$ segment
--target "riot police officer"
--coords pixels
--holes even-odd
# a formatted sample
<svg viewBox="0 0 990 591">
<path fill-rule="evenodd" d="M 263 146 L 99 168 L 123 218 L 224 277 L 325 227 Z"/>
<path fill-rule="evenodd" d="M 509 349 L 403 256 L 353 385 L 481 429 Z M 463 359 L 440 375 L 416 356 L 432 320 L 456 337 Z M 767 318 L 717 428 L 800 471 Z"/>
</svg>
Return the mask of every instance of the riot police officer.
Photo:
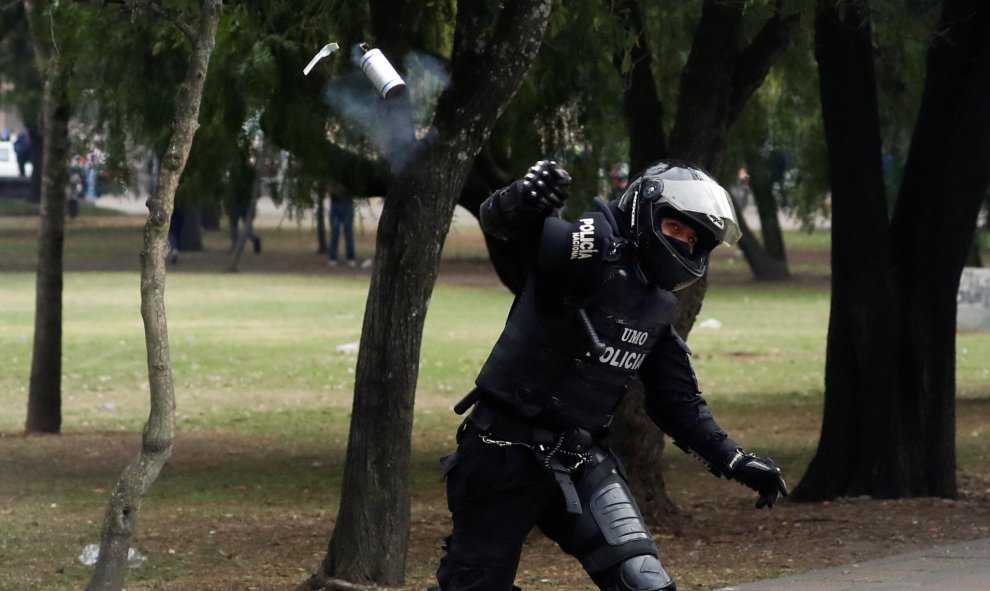
<svg viewBox="0 0 990 591">
<path fill-rule="evenodd" d="M 619 591 L 675 590 L 675 584 L 660 562 L 656 545 L 630 493 L 620 464 L 600 441 L 608 429 L 612 415 L 630 383 L 639 376 L 646 390 L 645 411 L 678 446 L 702 459 L 714 474 L 741 482 L 758 492 L 757 508 L 772 505 L 787 490 L 778 467 L 770 460 L 746 452 L 717 425 L 700 393 L 687 346 L 672 327 L 677 292 L 706 273 L 710 252 L 721 243 L 732 245 L 741 237 L 726 191 L 700 168 L 675 161 L 661 161 L 644 170 L 614 203 L 595 202 L 595 209 L 568 223 L 556 215 L 571 177 L 553 161 L 540 161 L 525 176 L 490 196 L 481 207 L 481 226 L 490 237 L 527 244 L 535 258 L 525 287 L 515 300 L 504 329 L 476 381 L 477 386 L 454 410 L 472 410 L 457 432 L 458 449 L 443 462 L 453 526 L 436 576 L 443 591 L 508 591 L 512 588 L 524 539 L 535 526 L 580 562 L 600 589 Z"/>
</svg>

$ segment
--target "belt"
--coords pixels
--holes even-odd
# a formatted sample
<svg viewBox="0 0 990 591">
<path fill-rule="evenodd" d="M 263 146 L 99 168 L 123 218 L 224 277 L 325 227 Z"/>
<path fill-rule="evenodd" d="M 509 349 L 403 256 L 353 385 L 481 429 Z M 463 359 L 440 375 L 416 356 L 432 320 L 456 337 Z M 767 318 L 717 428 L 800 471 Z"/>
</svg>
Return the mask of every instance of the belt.
<svg viewBox="0 0 990 591">
<path fill-rule="evenodd" d="M 586 431 L 576 428 L 560 433 L 518 421 L 497 412 L 479 401 L 475 406 L 468 418 L 482 433 L 481 438 L 484 443 L 501 446 L 519 445 L 529 448 L 544 467 L 552 472 L 564 496 L 567 512 L 578 515 L 583 513 L 580 499 L 571 476 L 574 471 L 593 457 L 591 435 Z"/>
<path fill-rule="evenodd" d="M 467 418 L 484 433 L 507 443 L 523 445 L 532 447 L 545 446 L 552 443 L 558 438 L 559 434 L 553 431 L 516 420 L 487 406 L 484 402 L 477 402 Z"/>
</svg>

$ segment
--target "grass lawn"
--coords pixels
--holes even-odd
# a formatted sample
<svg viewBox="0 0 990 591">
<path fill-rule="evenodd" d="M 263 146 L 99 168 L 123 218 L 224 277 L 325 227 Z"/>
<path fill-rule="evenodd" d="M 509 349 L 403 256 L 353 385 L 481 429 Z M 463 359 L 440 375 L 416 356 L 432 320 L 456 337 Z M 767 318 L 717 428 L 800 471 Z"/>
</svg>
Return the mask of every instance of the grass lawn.
<svg viewBox="0 0 990 591">
<path fill-rule="evenodd" d="M 312 251 L 312 235 L 305 226 L 262 227 L 266 250 L 260 255 L 245 254 L 241 273 L 221 273 L 227 239 L 223 232 L 207 234 L 207 252 L 184 254 L 167 278 L 166 305 L 177 400 L 177 435 L 173 457 L 144 501 L 134 546 L 149 557 L 147 564 L 130 572 L 127 590 L 291 589 L 314 571 L 323 556 L 339 498 L 356 356 L 343 350 L 358 342 L 368 285 L 366 271 L 341 269 L 331 272 Z M 68 226 L 63 321 L 63 434 L 57 437 L 23 437 L 34 313 L 33 242 L 37 225 L 32 218 L 0 217 L 0 529 L 0 591 L 82 589 L 92 570 L 76 560 L 84 544 L 97 543 L 108 491 L 139 448 L 139 433 L 149 410 L 137 264 L 141 221 L 131 216 L 81 216 Z M 691 518 L 655 532 L 665 559 L 683 589 L 702 589 L 958 539 L 990 536 L 990 333 L 965 333 L 958 336 L 960 500 L 877 501 L 857 499 L 810 507 L 786 503 L 769 513 L 751 511 L 752 496 L 742 488 L 710 477 L 691 459 L 675 450 L 668 453 L 664 468 L 670 494 Z M 821 414 L 825 336 L 828 322 L 827 234 L 793 234 L 794 283 L 753 284 L 742 260 L 724 253 L 715 260 L 712 285 L 690 341 L 699 378 L 717 418 L 737 440 L 778 460 L 795 483 L 815 450 Z M 449 525 L 436 459 L 453 448 L 453 432 L 460 420 L 449 409 L 470 387 L 504 322 L 512 297 L 492 278 L 477 231 L 458 227 L 452 237 L 426 322 L 417 396 L 414 433 L 412 546 L 406 590 L 429 585 Z M 518 583 L 525 589 L 593 589 L 575 563 L 535 535 L 527 545 Z M 374 239 L 359 236 L 359 257 L 370 256 Z"/>
</svg>

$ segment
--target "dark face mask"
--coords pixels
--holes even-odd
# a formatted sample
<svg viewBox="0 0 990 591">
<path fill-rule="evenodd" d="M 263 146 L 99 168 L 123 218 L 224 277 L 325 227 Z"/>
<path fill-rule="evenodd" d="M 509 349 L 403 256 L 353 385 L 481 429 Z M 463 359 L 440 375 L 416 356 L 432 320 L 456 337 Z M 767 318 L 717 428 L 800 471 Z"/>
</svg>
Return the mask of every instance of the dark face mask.
<svg viewBox="0 0 990 591">
<path fill-rule="evenodd" d="M 664 236 L 667 243 L 672 246 L 679 255 L 687 259 L 692 259 L 691 246 L 685 242 L 670 236 Z"/>
</svg>

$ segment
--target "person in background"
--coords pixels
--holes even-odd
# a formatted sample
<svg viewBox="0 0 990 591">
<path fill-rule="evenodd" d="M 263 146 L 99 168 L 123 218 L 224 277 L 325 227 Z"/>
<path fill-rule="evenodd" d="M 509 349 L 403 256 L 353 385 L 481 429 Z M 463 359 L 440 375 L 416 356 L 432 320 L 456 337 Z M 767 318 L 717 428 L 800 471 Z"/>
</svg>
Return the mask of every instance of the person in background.
<svg viewBox="0 0 990 591">
<path fill-rule="evenodd" d="M 338 245 L 341 235 L 343 235 L 347 265 L 353 268 L 356 264 L 353 229 L 354 207 L 354 198 L 341 190 L 332 194 L 329 215 L 329 220 L 331 232 L 329 248 L 328 247 L 329 256 L 328 265 L 332 267 L 336 266 L 338 262 Z"/>
<path fill-rule="evenodd" d="M 22 130 L 17 136 L 13 143 L 13 147 L 15 154 L 19 171 L 19 176 L 26 177 L 26 165 L 30 160 L 30 151 L 31 147 L 29 134 L 26 130 Z"/>
<path fill-rule="evenodd" d="M 228 179 L 225 196 L 225 207 L 228 215 L 231 246 L 231 252 L 235 250 L 242 231 L 246 233 L 245 240 L 251 240 L 254 254 L 260 254 L 262 250 L 262 243 L 261 238 L 254 229 L 254 217 L 261 188 L 260 179 L 252 156 L 242 154 L 232 167 Z"/>
</svg>

